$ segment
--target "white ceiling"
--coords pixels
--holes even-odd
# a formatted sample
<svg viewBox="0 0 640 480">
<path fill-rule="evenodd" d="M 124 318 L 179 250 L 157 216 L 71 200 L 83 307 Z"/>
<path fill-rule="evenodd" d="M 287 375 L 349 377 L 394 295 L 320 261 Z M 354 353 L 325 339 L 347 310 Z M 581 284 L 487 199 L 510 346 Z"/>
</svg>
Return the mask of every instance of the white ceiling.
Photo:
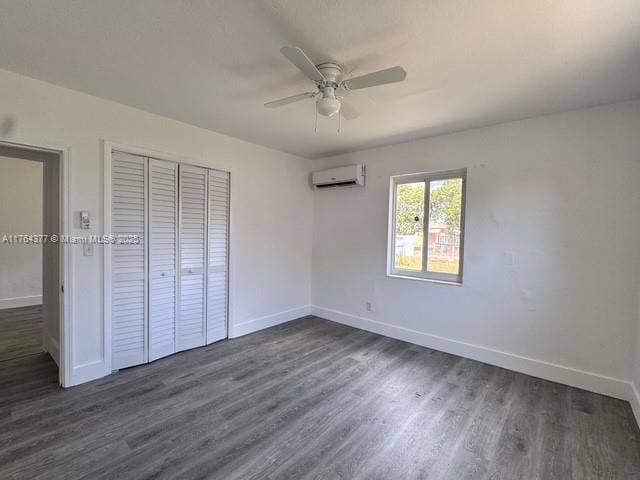
<svg viewBox="0 0 640 480">
<path fill-rule="evenodd" d="M 640 0 L 504 0 L 500 1 L 446 0 L 222 0 L 172 0 L 32 1 L 0 0 L 0 67 L 284 151 L 313 158 L 553 112 L 640 97 Z M 336 119 L 319 118 L 319 132 L 314 134 L 314 105 L 312 99 L 275 110 L 263 108 L 263 102 L 310 90 L 314 86 L 278 52 L 281 45 L 301 46 L 316 63 L 329 60 L 341 63 L 355 75 L 400 64 L 408 71 L 407 82 L 349 93 L 351 102 L 362 112 L 359 119 L 343 123 L 338 135 Z"/>
</svg>

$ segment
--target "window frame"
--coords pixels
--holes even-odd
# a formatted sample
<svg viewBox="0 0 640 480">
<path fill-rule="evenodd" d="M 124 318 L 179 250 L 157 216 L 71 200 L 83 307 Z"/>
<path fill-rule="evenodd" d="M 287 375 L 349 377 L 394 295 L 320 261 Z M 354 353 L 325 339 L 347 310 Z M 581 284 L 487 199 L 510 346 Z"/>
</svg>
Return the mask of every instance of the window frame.
<svg viewBox="0 0 640 480">
<path fill-rule="evenodd" d="M 464 245 L 465 233 L 467 169 L 460 169 L 396 175 L 390 177 L 387 266 L 387 277 L 408 279 L 456 285 L 463 285 Z M 428 227 L 430 216 L 430 185 L 431 181 L 448 180 L 454 178 L 462 178 L 460 233 L 459 266 L 458 274 L 428 272 Z M 419 271 L 399 268 L 395 268 L 395 244 L 397 188 L 399 184 L 425 182 L 423 231 L 422 258 L 422 270 Z M 426 235 L 424 231 L 426 226 Z"/>
</svg>

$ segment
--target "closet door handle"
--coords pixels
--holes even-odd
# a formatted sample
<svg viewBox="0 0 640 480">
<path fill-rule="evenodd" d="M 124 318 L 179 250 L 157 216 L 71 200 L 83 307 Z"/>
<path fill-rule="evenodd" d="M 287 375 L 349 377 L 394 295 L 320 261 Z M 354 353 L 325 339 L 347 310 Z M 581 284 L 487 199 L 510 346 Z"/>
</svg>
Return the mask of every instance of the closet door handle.
<svg viewBox="0 0 640 480">
<path fill-rule="evenodd" d="M 159 275 L 161 275 L 161 277 L 165 277 L 166 276 L 165 272 L 163 272 Z"/>
</svg>

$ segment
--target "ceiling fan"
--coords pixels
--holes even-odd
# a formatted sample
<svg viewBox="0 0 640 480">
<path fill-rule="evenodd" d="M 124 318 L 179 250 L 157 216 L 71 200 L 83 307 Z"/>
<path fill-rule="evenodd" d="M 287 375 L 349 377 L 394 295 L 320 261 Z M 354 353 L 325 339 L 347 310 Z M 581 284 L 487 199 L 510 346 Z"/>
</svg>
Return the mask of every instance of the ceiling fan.
<svg viewBox="0 0 640 480">
<path fill-rule="evenodd" d="M 264 103 L 267 108 L 276 108 L 309 98 L 316 98 L 316 112 L 324 116 L 331 117 L 339 112 L 345 119 L 349 120 L 357 118 L 359 114 L 349 103 L 345 102 L 344 97 L 350 90 L 354 90 L 403 81 L 406 77 L 406 72 L 402 67 L 397 66 L 348 79 L 342 79 L 343 68 L 335 63 L 323 63 L 315 65 L 301 49 L 297 47 L 286 46 L 279 49 L 281 53 L 297 67 L 311 80 L 316 84 L 317 90 L 313 92 L 307 92 Z"/>
</svg>

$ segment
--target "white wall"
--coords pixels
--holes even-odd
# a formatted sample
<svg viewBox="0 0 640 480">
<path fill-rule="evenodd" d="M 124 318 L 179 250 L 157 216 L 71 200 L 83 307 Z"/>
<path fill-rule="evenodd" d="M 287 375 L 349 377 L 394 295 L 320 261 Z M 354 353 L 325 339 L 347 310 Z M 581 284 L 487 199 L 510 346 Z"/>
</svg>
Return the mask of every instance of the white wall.
<svg viewBox="0 0 640 480">
<path fill-rule="evenodd" d="M 624 398 L 629 396 L 638 308 L 640 212 L 640 102 L 636 101 L 553 115 L 333 157 L 313 164 L 317 168 L 360 162 L 367 165 L 367 186 L 363 188 L 314 192 L 313 279 L 313 310 L 322 316 L 518 370 Z M 464 285 L 460 287 L 385 277 L 389 183 L 390 175 L 468 167 Z M 515 253 L 515 266 L 507 265 L 507 251 Z M 367 300 L 373 303 L 373 312 L 364 310 Z"/>
<path fill-rule="evenodd" d="M 101 140 L 148 148 L 189 158 L 231 172 L 230 322 L 237 335 L 274 322 L 296 317 L 307 312 L 310 300 L 311 238 L 312 221 L 310 216 L 312 197 L 307 180 L 310 163 L 306 160 L 229 137 L 5 71 L 0 71 L 0 114 L 10 115 L 15 121 L 15 130 L 8 139 L 16 142 L 52 144 L 71 147 L 70 207 L 73 217 L 72 235 L 102 234 L 103 182 Z M 102 350 L 102 251 L 97 247 L 95 257 L 83 257 L 81 246 L 72 246 L 70 291 L 72 296 L 72 384 L 105 374 Z M 79 210 L 89 210 L 93 219 L 92 230 L 80 230 L 77 217 Z"/>
<path fill-rule="evenodd" d="M 0 236 L 15 234 L 42 234 L 42 211 L 43 167 L 41 162 L 0 156 Z M 0 308 L 11 308 L 21 306 L 41 304 L 42 299 L 42 244 L 12 244 L 0 242 Z"/>
</svg>

